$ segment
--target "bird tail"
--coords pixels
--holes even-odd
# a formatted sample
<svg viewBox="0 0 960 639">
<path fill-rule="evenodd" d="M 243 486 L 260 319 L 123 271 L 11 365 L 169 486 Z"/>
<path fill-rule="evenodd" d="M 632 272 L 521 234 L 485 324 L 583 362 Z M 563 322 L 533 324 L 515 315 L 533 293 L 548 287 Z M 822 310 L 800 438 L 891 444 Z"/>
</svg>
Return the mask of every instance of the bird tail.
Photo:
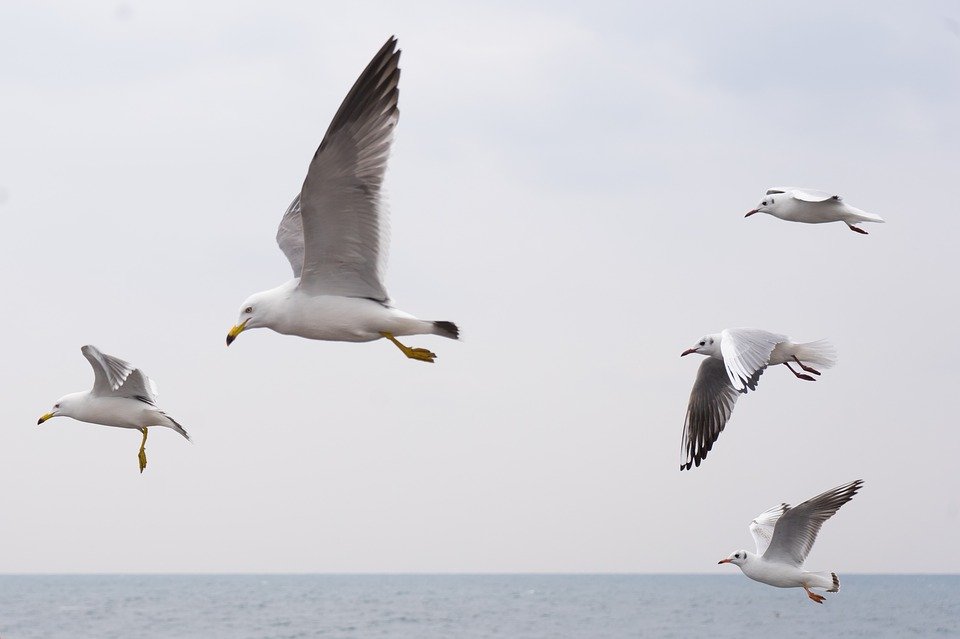
<svg viewBox="0 0 960 639">
<path fill-rule="evenodd" d="M 860 218 L 857 222 L 864 222 L 885 223 L 885 221 L 881 216 L 868 212 L 859 209 L 855 209 L 857 217 Z"/>
<path fill-rule="evenodd" d="M 836 352 L 832 344 L 825 340 L 819 340 L 812 342 L 799 344 L 795 345 L 794 354 L 796 358 L 805 363 L 816 364 L 828 368 L 834 366 L 837 362 Z"/>
<path fill-rule="evenodd" d="M 840 582 L 836 573 L 828 571 L 820 572 L 805 572 L 803 576 L 803 581 L 808 588 L 822 588 L 829 592 L 838 592 L 840 588 Z"/>
<path fill-rule="evenodd" d="M 432 321 L 432 333 L 438 335 L 456 340 L 459 340 L 459 329 L 455 323 L 447 321 Z"/>
<path fill-rule="evenodd" d="M 163 425 L 168 427 L 174 430 L 180 434 L 189 441 L 191 439 L 184 427 L 171 417 L 165 413 L 160 413 L 166 421 Z"/>
</svg>

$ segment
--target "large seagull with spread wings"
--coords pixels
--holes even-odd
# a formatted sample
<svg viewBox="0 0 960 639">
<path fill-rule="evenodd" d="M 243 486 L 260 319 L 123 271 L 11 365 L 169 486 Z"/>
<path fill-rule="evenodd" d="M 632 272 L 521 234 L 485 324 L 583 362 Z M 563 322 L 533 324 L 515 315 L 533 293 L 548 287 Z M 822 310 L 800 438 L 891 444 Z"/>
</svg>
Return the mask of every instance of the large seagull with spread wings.
<svg viewBox="0 0 960 639">
<path fill-rule="evenodd" d="M 404 346 L 397 337 L 430 333 L 458 340 L 459 328 L 450 321 L 424 321 L 393 307 L 383 282 L 388 244 L 388 228 L 381 190 L 394 130 L 398 120 L 399 52 L 396 39 L 391 37 L 366 67 L 341 104 L 311 162 L 302 188 L 283 216 L 277 235 L 277 242 L 292 266 L 294 278 L 278 287 L 252 295 L 242 305 L 238 321 L 227 334 L 227 346 L 242 332 L 252 328 L 265 327 L 281 333 L 319 340 L 365 342 L 384 338 L 392 341 L 408 358 L 432 363 L 437 355 L 426 349 Z"/>
</svg>

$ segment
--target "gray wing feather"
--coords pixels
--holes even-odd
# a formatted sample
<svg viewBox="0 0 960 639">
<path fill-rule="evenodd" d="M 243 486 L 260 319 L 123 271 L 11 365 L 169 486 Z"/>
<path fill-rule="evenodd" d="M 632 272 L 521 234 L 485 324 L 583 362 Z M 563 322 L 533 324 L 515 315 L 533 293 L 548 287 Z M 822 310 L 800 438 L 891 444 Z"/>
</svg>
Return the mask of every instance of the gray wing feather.
<svg viewBox="0 0 960 639">
<path fill-rule="evenodd" d="M 298 194 L 287 209 L 278 228 L 276 239 L 280 248 L 287 258 L 292 268 L 294 277 L 301 277 L 304 258 L 304 240 L 300 206 L 300 194 Z"/>
<path fill-rule="evenodd" d="M 681 446 L 681 470 L 688 470 L 693 466 L 699 466 L 701 462 L 705 458 L 722 431 L 731 415 L 735 404 L 740 394 L 730 383 L 723 362 L 709 356 L 701 363 L 688 403 Z"/>
<path fill-rule="evenodd" d="M 863 484 L 861 479 L 849 483 L 827 491 L 788 510 L 777 520 L 770 544 L 763 556 L 767 560 L 801 566 L 809 553 L 824 522 L 832 516 L 859 491 Z"/>
<path fill-rule="evenodd" d="M 92 394 L 99 396 L 108 396 L 134 398 L 154 404 L 158 394 L 158 389 L 155 383 L 139 369 L 125 361 L 101 352 L 95 346 L 87 345 L 80 348 L 83 354 L 90 363 L 95 373 L 95 379 Z"/>
<path fill-rule="evenodd" d="M 331 123 L 310 165 L 299 199 L 304 247 L 300 286 L 311 293 L 364 297 L 386 302 L 388 298 L 383 281 L 388 241 L 388 226 L 381 190 L 394 130 L 399 116 L 398 104 L 399 56 L 396 38 L 390 38 L 368 65 L 349 92 Z"/>
<path fill-rule="evenodd" d="M 107 395 L 118 389 L 135 369 L 132 365 L 125 361 L 105 354 L 92 345 L 85 345 L 80 350 L 92 367 L 95 375 L 94 385 L 92 390 L 94 395 Z"/>
</svg>

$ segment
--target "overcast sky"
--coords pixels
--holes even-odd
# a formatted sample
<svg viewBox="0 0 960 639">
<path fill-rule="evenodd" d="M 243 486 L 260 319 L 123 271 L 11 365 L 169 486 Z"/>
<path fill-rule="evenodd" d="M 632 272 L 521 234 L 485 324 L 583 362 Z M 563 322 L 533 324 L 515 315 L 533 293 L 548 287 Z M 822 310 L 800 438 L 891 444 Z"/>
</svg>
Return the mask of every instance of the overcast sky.
<svg viewBox="0 0 960 639">
<path fill-rule="evenodd" d="M 0 371 L 0 572 L 503 571 L 729 572 L 715 562 L 737 548 L 753 548 L 747 525 L 756 514 L 781 501 L 795 503 L 857 477 L 867 481 L 864 490 L 827 524 L 806 566 L 843 572 L 960 571 L 957 418 L 960 213 L 955 194 L 960 166 L 960 9 L 955 2 L 486 3 L 39 2 L 15 0 L 0 4 L 0 187 L 3 359 Z M 403 49 L 399 132 L 386 179 L 393 222 L 387 285 L 398 306 L 425 319 L 454 320 L 462 328 L 462 344 L 427 335 L 406 340 L 439 353 L 435 366 L 407 360 L 388 342 L 343 345 L 250 330 L 227 350 L 223 340 L 245 297 L 290 278 L 273 234 L 334 112 L 359 72 L 391 33 Z M 841 363 L 814 384 L 799 381 L 782 368 L 765 373 L 757 393 L 744 397 L 704 466 L 678 472 L 683 414 L 699 361 L 678 356 L 704 334 L 735 326 L 752 326 L 836 344 Z M 160 428 L 148 439 L 149 468 L 137 474 L 138 433 L 57 418 L 37 428 L 36 421 L 62 394 L 91 388 L 93 374 L 78 348 L 88 342 L 141 367 L 160 384 L 160 405 L 192 432 L 194 444 Z M 810 226 L 745 214 L 772 184 L 827 189 L 888 220 L 860 237 L 839 224 Z"/>
</svg>

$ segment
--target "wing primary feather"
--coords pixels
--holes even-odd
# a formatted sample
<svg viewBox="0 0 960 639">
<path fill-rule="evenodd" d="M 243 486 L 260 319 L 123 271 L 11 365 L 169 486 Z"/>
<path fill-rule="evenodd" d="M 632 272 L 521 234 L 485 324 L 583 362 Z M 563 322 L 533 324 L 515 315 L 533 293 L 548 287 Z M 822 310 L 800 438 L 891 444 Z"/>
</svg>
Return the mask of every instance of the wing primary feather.
<svg viewBox="0 0 960 639">
<path fill-rule="evenodd" d="M 762 556 L 772 561 L 801 566 L 809 553 L 824 522 L 831 517 L 845 504 L 852 499 L 863 486 L 863 481 L 859 479 L 827 491 L 785 511 L 776 523 L 770 545 Z"/>
</svg>

